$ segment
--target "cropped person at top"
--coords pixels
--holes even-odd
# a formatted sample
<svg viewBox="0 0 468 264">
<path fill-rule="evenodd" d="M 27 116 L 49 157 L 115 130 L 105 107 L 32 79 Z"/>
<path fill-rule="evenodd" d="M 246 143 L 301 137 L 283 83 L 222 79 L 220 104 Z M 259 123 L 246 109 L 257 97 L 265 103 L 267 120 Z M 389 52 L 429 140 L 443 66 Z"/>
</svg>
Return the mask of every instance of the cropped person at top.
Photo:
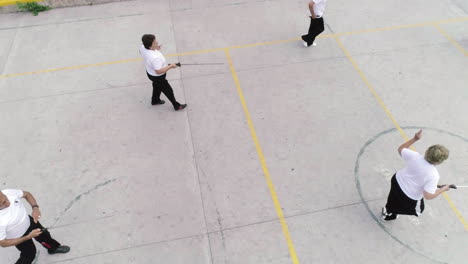
<svg viewBox="0 0 468 264">
<path fill-rule="evenodd" d="M 326 0 L 311 0 L 308 5 L 310 14 L 310 24 L 308 34 L 302 36 L 303 43 L 305 47 L 313 46 L 318 45 L 314 42 L 316 37 L 323 32 L 325 28 L 324 23 L 323 15 L 325 10 L 326 4 Z"/>
</svg>

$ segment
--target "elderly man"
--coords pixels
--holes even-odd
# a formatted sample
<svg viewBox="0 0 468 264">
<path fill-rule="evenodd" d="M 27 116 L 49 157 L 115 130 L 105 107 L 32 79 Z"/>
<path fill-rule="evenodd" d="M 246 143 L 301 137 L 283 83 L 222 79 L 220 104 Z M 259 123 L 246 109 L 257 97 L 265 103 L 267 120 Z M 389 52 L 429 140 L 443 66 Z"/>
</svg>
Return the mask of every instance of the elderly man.
<svg viewBox="0 0 468 264">
<path fill-rule="evenodd" d="M 424 156 L 408 148 L 421 138 L 423 130 L 419 130 L 412 139 L 402 144 L 397 150 L 405 162 L 406 166 L 395 174 L 391 180 L 391 188 L 387 200 L 386 206 L 382 208 L 382 220 L 387 221 L 396 219 L 399 214 L 420 216 L 424 209 L 424 198 L 430 200 L 435 198 L 445 191 L 449 190 L 449 184 L 438 189 L 439 173 L 435 166 L 440 164 L 448 158 L 449 152 L 443 145 L 433 145 L 427 149 Z"/>
<path fill-rule="evenodd" d="M 52 238 L 50 234 L 38 221 L 41 216 L 41 213 L 35 199 L 30 192 L 14 189 L 7 189 L 0 192 L 0 246 L 5 247 L 15 246 L 21 252 L 20 257 L 15 264 L 28 264 L 32 263 L 36 255 L 36 249 L 32 239 L 33 238 L 40 243 L 47 249 L 49 254 L 62 253 L 67 253 L 70 249 L 68 246 L 62 245 Z M 32 208 L 32 216 L 29 216 L 20 198 L 25 198 Z"/>
</svg>

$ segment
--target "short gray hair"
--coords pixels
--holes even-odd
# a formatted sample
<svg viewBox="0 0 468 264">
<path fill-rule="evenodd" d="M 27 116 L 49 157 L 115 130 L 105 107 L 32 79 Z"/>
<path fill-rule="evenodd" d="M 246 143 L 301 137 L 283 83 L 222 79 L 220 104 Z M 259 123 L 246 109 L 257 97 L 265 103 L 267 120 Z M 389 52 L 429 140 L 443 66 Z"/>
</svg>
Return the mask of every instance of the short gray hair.
<svg viewBox="0 0 468 264">
<path fill-rule="evenodd" d="M 433 145 L 428 148 L 425 153 L 425 160 L 434 165 L 440 164 L 444 161 L 449 157 L 449 150 L 445 147 L 442 145 Z"/>
</svg>

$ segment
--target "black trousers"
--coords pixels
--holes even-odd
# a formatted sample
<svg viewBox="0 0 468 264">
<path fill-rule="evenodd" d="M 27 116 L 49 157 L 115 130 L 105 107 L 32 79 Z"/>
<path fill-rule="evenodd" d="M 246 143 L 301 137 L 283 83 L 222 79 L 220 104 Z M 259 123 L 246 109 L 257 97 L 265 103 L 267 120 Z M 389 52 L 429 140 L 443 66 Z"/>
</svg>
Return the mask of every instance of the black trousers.
<svg viewBox="0 0 468 264">
<path fill-rule="evenodd" d="M 31 239 L 15 246 L 21 252 L 20 257 L 15 264 L 30 264 L 34 261 L 36 254 L 36 248 L 32 239 Z M 60 243 L 53 239 L 48 231 L 46 231 L 34 239 L 43 245 L 42 246 L 49 250 L 47 251 L 52 251 L 59 247 Z M 33 230 L 38 228 L 42 229 L 43 227 L 39 222 L 35 223 L 32 217 L 29 215 L 30 221 L 30 226 L 26 232 L 23 236 L 27 235 Z"/>
<path fill-rule="evenodd" d="M 403 191 L 399 185 L 396 178 L 396 174 L 394 174 L 391 180 L 391 188 L 387 200 L 386 209 L 388 214 L 391 214 L 385 219 L 392 220 L 396 218 L 398 214 L 407 215 L 412 215 L 419 216 L 424 210 L 425 205 L 424 204 L 424 199 L 419 200 L 414 200 L 408 197 Z"/>
<path fill-rule="evenodd" d="M 166 74 L 159 76 L 153 76 L 147 73 L 148 78 L 152 81 L 153 90 L 152 99 L 152 103 L 156 103 L 160 101 L 160 96 L 161 92 L 169 99 L 175 109 L 179 109 L 180 103 L 176 101 L 172 87 L 171 87 L 166 78 Z"/>
<path fill-rule="evenodd" d="M 308 46 L 312 45 L 315 39 L 318 35 L 324 31 L 324 22 L 323 17 L 318 18 L 314 19 L 311 16 L 311 20 L 309 28 L 308 33 L 307 35 L 303 35 L 302 38 L 306 43 L 307 41 Z"/>
</svg>

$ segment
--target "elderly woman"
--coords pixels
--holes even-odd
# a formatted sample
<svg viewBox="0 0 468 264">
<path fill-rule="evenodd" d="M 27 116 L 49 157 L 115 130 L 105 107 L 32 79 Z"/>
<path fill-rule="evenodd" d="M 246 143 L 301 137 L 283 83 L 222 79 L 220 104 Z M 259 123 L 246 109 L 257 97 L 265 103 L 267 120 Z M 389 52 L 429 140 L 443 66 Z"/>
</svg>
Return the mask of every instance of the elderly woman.
<svg viewBox="0 0 468 264">
<path fill-rule="evenodd" d="M 306 47 L 318 45 L 314 41 L 317 36 L 325 30 L 323 15 L 326 5 L 327 0 L 311 0 L 308 5 L 310 13 L 310 20 L 311 18 L 308 34 L 302 36 L 303 43 Z"/>
<path fill-rule="evenodd" d="M 161 91 L 169 99 L 176 111 L 184 109 L 187 105 L 185 104 L 180 104 L 175 98 L 173 90 L 166 78 L 166 74 L 169 70 L 177 67 L 177 64 L 167 64 L 165 57 L 160 51 L 161 47 L 156 39 L 155 35 L 149 34 L 142 35 L 142 44 L 140 48 L 140 52 L 143 57 L 147 73 L 148 78 L 152 81 L 153 91 L 151 103 L 153 105 L 160 105 L 165 103 L 165 101 L 160 99 Z"/>
<path fill-rule="evenodd" d="M 439 174 L 435 166 L 440 164 L 449 157 L 449 151 L 443 145 L 433 145 L 427 149 L 424 156 L 408 148 L 421 138 L 423 130 L 419 130 L 413 138 L 403 144 L 398 148 L 398 152 L 405 162 L 406 166 L 395 174 L 391 180 L 391 188 L 387 199 L 387 203 L 382 209 L 382 220 L 387 221 L 396 219 L 399 214 L 420 216 L 424 209 L 424 198 L 430 200 L 435 198 L 445 191 L 449 190 L 449 184 L 438 189 Z"/>
</svg>

